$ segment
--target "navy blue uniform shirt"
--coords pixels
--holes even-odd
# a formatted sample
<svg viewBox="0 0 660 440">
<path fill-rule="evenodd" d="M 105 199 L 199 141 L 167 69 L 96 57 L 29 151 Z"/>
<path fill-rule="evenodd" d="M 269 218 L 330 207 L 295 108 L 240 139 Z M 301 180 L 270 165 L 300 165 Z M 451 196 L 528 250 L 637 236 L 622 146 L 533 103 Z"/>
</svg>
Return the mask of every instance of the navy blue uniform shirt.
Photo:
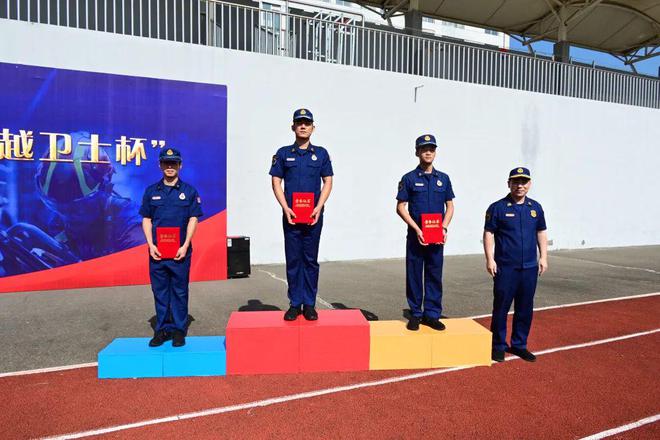
<svg viewBox="0 0 660 440">
<path fill-rule="evenodd" d="M 289 206 L 292 206 L 292 192 L 313 192 L 315 195 L 315 205 L 317 204 L 320 196 L 321 188 L 321 178 L 329 176 L 333 176 L 333 171 L 330 157 L 326 149 L 319 146 L 315 146 L 310 143 L 307 149 L 301 149 L 295 144 L 289 146 L 281 147 L 272 158 L 272 165 L 269 172 L 271 176 L 282 178 L 284 181 L 284 190 L 286 199 Z"/>
<path fill-rule="evenodd" d="M 200 217 L 203 215 L 200 196 L 195 188 L 179 179 L 175 186 L 166 186 L 162 179 L 156 183 L 151 185 L 145 190 L 140 211 L 141 216 L 152 219 L 152 238 L 156 245 L 156 227 L 180 227 L 180 246 L 185 242 L 188 222 L 191 217 Z"/>
<path fill-rule="evenodd" d="M 438 213 L 442 214 L 444 219 L 446 202 L 453 200 L 455 196 L 449 176 L 443 172 L 433 169 L 431 173 L 425 173 L 419 166 L 417 168 L 404 175 L 399 183 L 398 192 L 396 197 L 397 201 L 408 202 L 408 210 L 415 223 L 421 225 L 421 214 L 434 213 Z"/>
<path fill-rule="evenodd" d="M 527 196 L 523 204 L 516 204 L 509 195 L 490 205 L 487 211 L 484 229 L 493 233 L 495 237 L 495 261 L 499 265 L 525 269 L 538 266 L 537 255 L 537 232 L 546 230 L 546 224 L 542 205 Z"/>
</svg>

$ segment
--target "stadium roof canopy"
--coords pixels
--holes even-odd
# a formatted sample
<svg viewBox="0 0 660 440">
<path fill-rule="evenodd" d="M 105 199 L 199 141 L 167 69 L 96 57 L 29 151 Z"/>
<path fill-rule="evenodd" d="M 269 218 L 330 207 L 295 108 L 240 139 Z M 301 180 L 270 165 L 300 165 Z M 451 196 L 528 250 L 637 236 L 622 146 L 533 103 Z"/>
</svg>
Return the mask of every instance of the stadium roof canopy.
<svg viewBox="0 0 660 440">
<path fill-rule="evenodd" d="M 468 25 L 497 30 L 520 38 L 526 45 L 540 40 L 565 41 L 572 45 L 607 52 L 622 59 L 628 64 L 660 54 L 660 0 L 454 0 L 353 0 L 362 5 L 380 8 L 384 18 L 404 13 L 411 9 L 419 10 L 425 16 Z"/>
</svg>

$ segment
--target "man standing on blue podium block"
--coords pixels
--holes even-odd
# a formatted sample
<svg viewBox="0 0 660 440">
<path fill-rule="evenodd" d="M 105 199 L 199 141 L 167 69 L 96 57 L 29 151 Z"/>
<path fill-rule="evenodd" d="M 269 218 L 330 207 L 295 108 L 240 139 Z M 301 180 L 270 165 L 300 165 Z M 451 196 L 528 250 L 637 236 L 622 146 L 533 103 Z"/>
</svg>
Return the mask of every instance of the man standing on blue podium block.
<svg viewBox="0 0 660 440">
<path fill-rule="evenodd" d="M 531 174 L 527 168 L 521 167 L 510 170 L 508 184 L 510 191 L 509 195 L 491 204 L 486 213 L 483 240 L 487 270 L 494 280 L 494 299 L 491 325 L 492 337 L 492 359 L 497 362 L 503 362 L 506 351 L 532 363 L 537 359 L 527 348 L 527 340 L 531 327 L 533 312 L 533 302 L 538 276 L 543 274 L 548 268 L 546 223 L 543 209 L 539 203 L 526 196 L 531 186 Z M 507 316 L 512 303 L 514 302 L 514 313 L 510 348 L 506 342 Z M 537 261 L 537 247 L 540 254 Z"/>
<path fill-rule="evenodd" d="M 153 347 L 162 345 L 166 340 L 172 339 L 172 346 L 177 347 L 185 345 L 185 337 L 187 329 L 188 311 L 189 277 L 192 254 L 192 239 L 198 223 L 198 218 L 202 216 L 201 200 L 196 189 L 179 178 L 179 172 L 182 167 L 182 160 L 179 150 L 172 148 L 161 150 L 159 157 L 160 168 L 163 174 L 163 178 L 145 190 L 140 213 L 143 217 L 142 227 L 149 247 L 149 270 L 157 317 L 154 336 L 148 344 Z M 179 246 L 172 258 L 165 258 L 157 246 L 158 228 L 178 228 L 179 243 L 174 244 Z"/>
<path fill-rule="evenodd" d="M 302 313 L 306 320 L 318 320 L 318 315 L 315 309 L 319 272 L 318 255 L 321 231 L 323 224 L 323 208 L 332 190 L 333 172 L 330 156 L 325 148 L 311 144 L 310 139 L 315 127 L 312 113 L 307 109 L 299 109 L 294 112 L 292 130 L 295 134 L 295 144 L 279 148 L 272 158 L 272 164 L 269 173 L 272 177 L 272 188 L 275 196 L 283 211 L 283 222 L 288 293 L 290 306 L 283 319 L 292 322 Z M 295 214 L 294 193 L 298 193 L 309 211 L 309 219 L 304 220 Z"/>
</svg>

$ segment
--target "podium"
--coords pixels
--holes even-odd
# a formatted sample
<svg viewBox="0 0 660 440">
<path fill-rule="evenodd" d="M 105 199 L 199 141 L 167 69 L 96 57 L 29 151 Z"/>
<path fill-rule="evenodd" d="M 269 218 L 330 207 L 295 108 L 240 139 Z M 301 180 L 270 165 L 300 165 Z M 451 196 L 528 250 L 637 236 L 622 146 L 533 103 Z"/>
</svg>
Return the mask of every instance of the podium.
<svg viewBox="0 0 660 440">
<path fill-rule="evenodd" d="M 98 354 L 98 378 L 113 378 L 208 376 L 354 371 L 369 370 L 424 369 L 443 367 L 491 365 L 491 332 L 472 319 L 442 319 L 447 330 L 437 331 L 422 325 L 418 331 L 408 331 L 404 321 L 367 321 L 359 310 L 320 310 L 318 321 L 307 321 L 300 315 L 296 321 L 284 321 L 282 311 L 246 312 L 235 312 L 231 314 L 226 330 L 226 336 L 189 336 L 185 346 L 174 348 L 169 341 L 159 347 L 148 347 L 148 338 L 117 338 Z"/>
<path fill-rule="evenodd" d="M 437 331 L 421 324 L 419 331 L 410 331 L 406 329 L 406 323 L 402 321 L 370 321 L 371 331 L 370 370 L 406 369 L 417 369 L 462 366 L 489 366 L 491 362 L 491 332 L 472 319 L 441 319 L 447 328 L 443 331 Z"/>
<path fill-rule="evenodd" d="M 369 366 L 369 324 L 359 310 L 320 310 L 318 321 L 306 321 L 301 315 L 294 321 L 283 321 L 283 312 L 233 312 L 227 326 L 227 374 L 264 374 L 333 371 L 350 371 L 367 370 Z"/>
<path fill-rule="evenodd" d="M 192 336 L 186 338 L 186 345 L 182 347 L 172 347 L 171 340 L 158 347 L 148 347 L 149 338 L 119 338 L 114 340 L 98 354 L 98 378 L 143 378 L 166 377 L 211 376 L 225 376 L 226 370 L 225 336 Z"/>
</svg>

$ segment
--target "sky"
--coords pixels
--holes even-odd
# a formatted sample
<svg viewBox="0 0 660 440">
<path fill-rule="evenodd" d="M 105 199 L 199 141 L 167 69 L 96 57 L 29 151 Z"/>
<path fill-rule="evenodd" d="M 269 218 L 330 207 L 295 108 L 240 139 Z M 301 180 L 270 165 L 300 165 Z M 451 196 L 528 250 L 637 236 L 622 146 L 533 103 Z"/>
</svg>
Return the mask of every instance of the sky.
<svg viewBox="0 0 660 440">
<path fill-rule="evenodd" d="M 570 53 L 572 58 L 580 62 L 590 63 L 594 62 L 598 65 L 605 67 L 621 69 L 622 70 L 631 71 L 630 66 L 625 66 L 623 62 L 609 54 L 602 52 L 579 48 L 575 47 L 571 47 Z M 660 77 L 660 55 L 653 58 L 635 63 L 638 73 L 656 77 Z M 546 55 L 551 55 L 553 52 L 553 42 L 541 41 L 531 44 L 536 52 Z M 527 47 L 525 47 L 518 41 L 512 38 L 510 41 L 510 49 L 517 50 L 527 51 Z"/>
</svg>

